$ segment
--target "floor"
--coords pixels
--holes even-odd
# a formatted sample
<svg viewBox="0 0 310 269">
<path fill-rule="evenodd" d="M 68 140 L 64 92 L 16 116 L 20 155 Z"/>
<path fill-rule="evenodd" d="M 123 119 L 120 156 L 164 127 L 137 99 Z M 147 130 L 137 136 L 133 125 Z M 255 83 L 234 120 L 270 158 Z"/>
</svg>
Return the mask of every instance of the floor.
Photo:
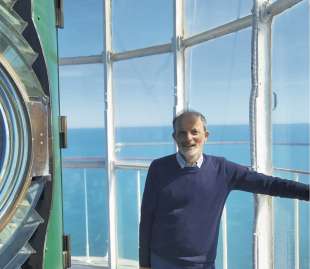
<svg viewBox="0 0 310 269">
<path fill-rule="evenodd" d="M 77 257 L 75 256 L 71 258 L 71 265 L 70 269 L 108 269 L 108 266 L 107 257 Z M 118 265 L 118 269 L 138 269 L 138 262 L 136 261 L 124 259 L 120 259 Z"/>
<path fill-rule="evenodd" d="M 73 265 L 69 268 L 72 269 L 107 269 L 107 267 L 98 266 L 88 265 L 81 265 L 71 264 Z"/>
</svg>

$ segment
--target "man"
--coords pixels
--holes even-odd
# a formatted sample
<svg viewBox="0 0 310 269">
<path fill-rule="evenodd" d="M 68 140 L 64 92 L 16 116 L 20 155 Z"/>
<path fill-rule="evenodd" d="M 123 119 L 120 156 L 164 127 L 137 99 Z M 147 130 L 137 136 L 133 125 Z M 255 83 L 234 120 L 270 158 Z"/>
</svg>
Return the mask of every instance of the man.
<svg viewBox="0 0 310 269">
<path fill-rule="evenodd" d="M 222 211 L 227 197 L 231 190 L 240 190 L 277 196 L 309 200 L 309 189 L 308 185 L 261 174 L 239 165 L 228 161 L 223 158 L 203 154 L 203 147 L 208 137 L 205 117 L 200 113 L 193 111 L 186 111 L 175 118 L 173 122 L 173 137 L 178 147 L 178 153 L 152 161 L 148 173 L 144 191 L 141 209 L 140 236 L 139 256 L 140 268 L 165 269 L 214 269 L 219 228 Z"/>
</svg>

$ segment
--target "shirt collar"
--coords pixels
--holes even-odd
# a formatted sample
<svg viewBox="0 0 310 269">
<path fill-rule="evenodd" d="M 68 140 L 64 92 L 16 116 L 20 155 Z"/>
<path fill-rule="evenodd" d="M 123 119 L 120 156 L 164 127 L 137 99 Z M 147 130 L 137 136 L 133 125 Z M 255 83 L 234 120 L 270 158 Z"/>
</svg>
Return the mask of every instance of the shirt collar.
<svg viewBox="0 0 310 269">
<path fill-rule="evenodd" d="M 176 158 L 178 163 L 182 169 L 186 167 L 196 167 L 200 168 L 202 166 L 203 160 L 203 154 L 201 154 L 201 155 L 197 161 L 192 165 L 187 164 L 185 159 L 183 157 L 178 151 L 176 154 Z"/>
</svg>

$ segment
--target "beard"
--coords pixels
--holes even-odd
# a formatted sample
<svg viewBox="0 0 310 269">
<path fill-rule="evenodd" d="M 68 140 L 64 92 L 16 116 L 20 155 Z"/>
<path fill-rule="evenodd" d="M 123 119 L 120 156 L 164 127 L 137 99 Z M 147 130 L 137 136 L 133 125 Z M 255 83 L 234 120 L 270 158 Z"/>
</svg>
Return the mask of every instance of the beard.
<svg viewBox="0 0 310 269">
<path fill-rule="evenodd" d="M 188 163 L 189 162 L 194 162 L 198 160 L 202 153 L 202 149 L 198 147 L 191 148 L 187 148 L 179 147 L 179 151 Z"/>
</svg>

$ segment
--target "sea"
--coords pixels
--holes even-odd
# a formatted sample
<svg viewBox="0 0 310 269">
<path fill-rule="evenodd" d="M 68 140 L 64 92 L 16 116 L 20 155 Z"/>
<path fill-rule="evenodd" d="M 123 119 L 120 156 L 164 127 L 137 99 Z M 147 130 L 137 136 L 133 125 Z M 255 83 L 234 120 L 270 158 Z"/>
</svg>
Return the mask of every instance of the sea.
<svg viewBox="0 0 310 269">
<path fill-rule="evenodd" d="M 105 169 L 101 168 L 63 168 L 63 179 L 64 225 L 65 232 L 71 236 L 73 256 L 90 256 L 103 257 L 107 255 L 108 242 L 107 177 Z M 147 170 L 116 169 L 117 249 L 119 259 L 138 260 L 138 239 L 139 205 L 143 191 Z M 252 261 L 254 202 L 253 194 L 239 191 L 232 191 L 226 203 L 227 213 L 227 256 L 229 269 L 247 269 L 252 268 Z M 171 127 L 165 126 L 146 127 L 120 127 L 115 130 L 116 142 L 115 154 L 118 159 L 127 159 L 150 160 L 176 152 L 171 135 L 172 131 Z M 310 124 L 273 124 L 273 142 L 272 151 L 273 167 L 305 171 L 310 172 Z M 210 136 L 205 146 L 205 153 L 224 157 L 230 160 L 247 166 L 251 163 L 250 158 L 249 125 L 214 125 L 209 127 Z M 294 234 L 296 228 L 294 222 L 294 200 L 283 198 L 274 198 L 274 241 L 275 269 L 293 269 L 295 262 L 295 251 Z M 105 130 L 101 128 L 68 129 L 68 148 L 62 151 L 63 160 L 74 157 L 84 158 L 105 157 Z M 299 229 L 300 269 L 310 269 L 310 262 L 309 203 L 303 201 L 299 203 Z M 296 173 L 275 171 L 274 175 L 310 184 L 310 175 Z M 223 248 L 221 231 L 220 233 L 216 265 L 218 269 L 222 267 Z"/>
</svg>

